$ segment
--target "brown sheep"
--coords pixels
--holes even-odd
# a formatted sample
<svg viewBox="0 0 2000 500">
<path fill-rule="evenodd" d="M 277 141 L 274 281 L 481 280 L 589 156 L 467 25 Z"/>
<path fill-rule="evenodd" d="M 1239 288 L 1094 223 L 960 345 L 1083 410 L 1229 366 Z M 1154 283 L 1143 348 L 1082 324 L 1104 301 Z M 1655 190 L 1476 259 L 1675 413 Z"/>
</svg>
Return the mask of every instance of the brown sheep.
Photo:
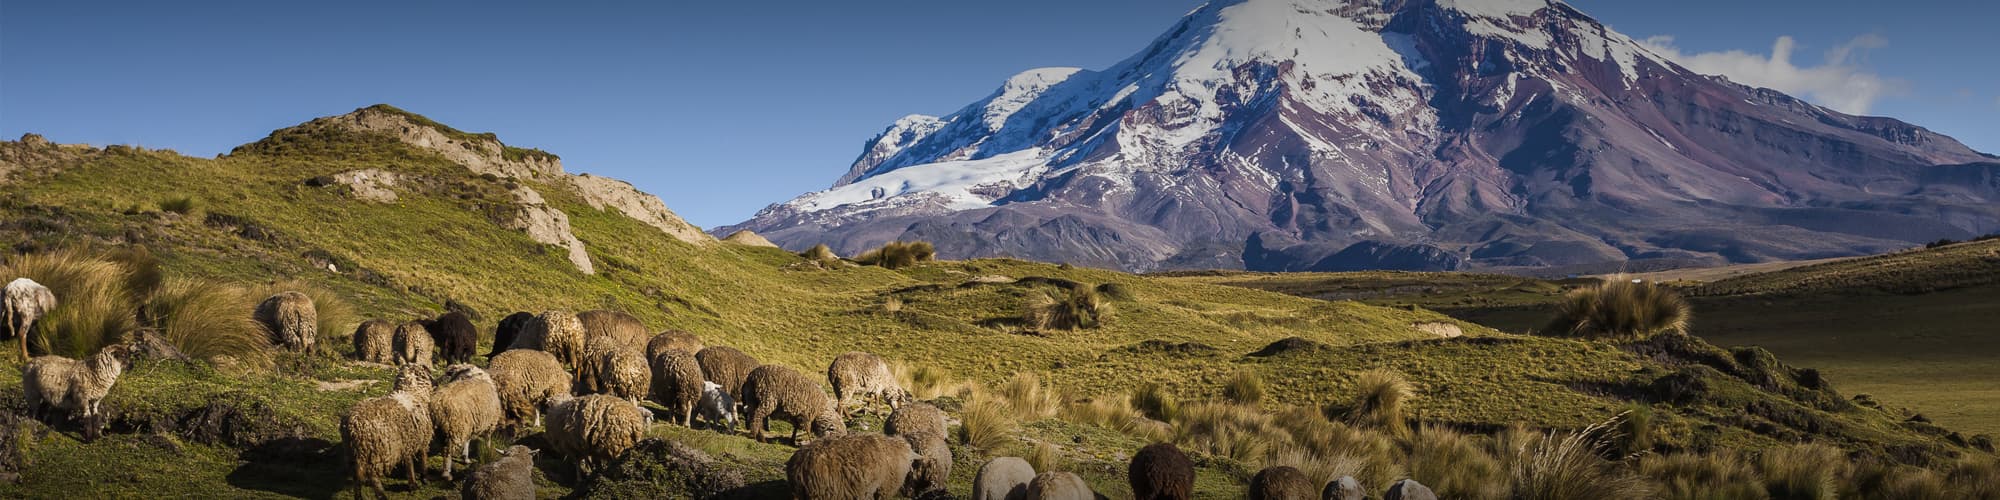
<svg viewBox="0 0 2000 500">
<path fill-rule="evenodd" d="M 486 355 L 489 359 L 501 353 L 514 347 L 516 341 L 529 322 L 536 316 L 532 313 L 526 312 L 516 312 L 504 318 L 497 324 L 491 351 Z"/>
<path fill-rule="evenodd" d="M 534 470 L 533 457 L 536 451 L 525 446 L 515 445 L 505 451 L 503 458 L 480 467 L 470 474 L 461 492 L 461 498 L 472 500 L 535 500 L 537 491 L 533 480 Z"/>
<path fill-rule="evenodd" d="M 544 351 L 549 353 L 565 366 L 573 366 L 581 361 L 585 344 L 585 336 L 582 323 L 576 316 L 565 311 L 551 310 L 537 315 L 525 326 L 513 344 L 512 349 L 528 349 Z"/>
<path fill-rule="evenodd" d="M 607 394 L 627 399 L 636 403 L 648 394 L 651 380 L 650 368 L 647 362 L 636 349 L 605 337 L 599 337 L 588 341 L 584 363 L 578 368 L 582 394 Z"/>
<path fill-rule="evenodd" d="M 682 425 L 692 427 L 693 414 L 704 392 L 705 383 L 700 366 L 693 354 L 677 349 L 666 349 L 652 359 L 651 368 L 650 399 L 662 405 L 669 411 L 669 415 Z"/>
<path fill-rule="evenodd" d="M 572 377 L 551 354 L 537 350 L 516 349 L 503 352 L 492 359 L 488 371 L 502 404 L 506 420 L 516 425 L 528 422 L 531 416 L 535 426 L 542 426 L 542 408 L 551 398 L 568 395 L 572 385 Z"/>
<path fill-rule="evenodd" d="M 635 350 L 643 350 L 651 335 L 645 325 L 637 318 L 624 312 L 605 310 L 593 310 L 578 313 L 577 317 L 584 328 L 586 347 L 590 339 L 600 337 L 610 338 L 622 345 Z"/>
<path fill-rule="evenodd" d="M 838 355 L 828 368 L 827 377 L 834 391 L 838 406 L 845 415 L 851 398 L 863 397 L 887 404 L 892 410 L 910 397 L 909 393 L 901 387 L 885 362 L 878 355 L 862 352 L 849 352 Z"/>
<path fill-rule="evenodd" d="M 435 347 L 431 336 L 421 321 L 411 321 L 398 326 L 392 340 L 393 347 L 395 352 L 395 360 L 397 364 L 409 364 L 430 365 L 434 362 Z"/>
<path fill-rule="evenodd" d="M 254 311 L 254 319 L 266 329 L 274 344 L 293 352 L 314 352 L 318 321 L 313 302 L 307 295 L 292 290 L 273 295 L 261 302 Z"/>
<path fill-rule="evenodd" d="M 358 326 L 353 335 L 353 340 L 356 360 L 365 362 L 383 364 L 395 364 L 394 335 L 398 325 L 390 321 L 379 319 L 371 319 Z"/>
<path fill-rule="evenodd" d="M 585 475 L 616 458 L 644 438 L 647 428 L 646 417 L 649 411 L 624 399 L 603 395 L 590 395 L 571 399 L 560 399 L 551 406 L 548 417 L 549 426 L 544 434 L 554 450 L 577 463 L 579 472 Z"/>
<path fill-rule="evenodd" d="M 496 429 L 503 416 L 501 405 L 495 385 L 487 372 L 467 363 L 448 366 L 445 373 L 445 382 L 432 392 L 430 410 L 437 433 L 442 440 L 445 459 L 444 480 L 452 481 L 453 457 L 472 464 L 470 449 L 473 439 L 484 439 Z"/>
<path fill-rule="evenodd" d="M 395 391 L 388 395 L 359 401 L 342 420 L 340 428 L 351 478 L 354 482 L 355 498 L 361 498 L 364 485 L 373 489 L 378 497 L 388 498 L 379 479 L 392 473 L 398 466 L 407 467 L 409 484 L 413 489 L 422 484 L 426 456 L 433 432 L 429 408 L 429 368 L 422 365 L 405 365 L 399 371 Z"/>
<path fill-rule="evenodd" d="M 709 346 L 697 352 L 696 357 L 703 371 L 704 379 L 721 385 L 725 393 L 737 402 L 744 401 L 743 386 L 750 372 L 761 365 L 757 359 L 736 349 L 726 346 Z"/>
<path fill-rule="evenodd" d="M 1191 498 L 1195 476 L 1193 462 L 1180 450 L 1170 443 L 1157 443 L 1143 448 L 1133 457 L 1128 469 L 1128 480 L 1136 500 L 1186 500 Z"/>
<path fill-rule="evenodd" d="M 1081 477 L 1069 472 L 1053 471 L 1039 473 L 1028 485 L 1028 499 L 1033 500 L 1094 500 L 1096 496 L 1094 492 Z"/>
<path fill-rule="evenodd" d="M 705 346 L 700 339 L 691 333 L 677 330 L 668 330 L 652 337 L 646 344 L 647 359 L 656 359 L 666 350 L 679 350 L 691 355 L 700 352 Z"/>
<path fill-rule="evenodd" d="M 902 490 L 903 495 L 915 498 L 928 492 L 944 489 L 954 463 L 945 435 L 941 433 L 911 432 L 896 437 L 904 439 L 919 456 L 914 462 Z"/>
<path fill-rule="evenodd" d="M 941 436 L 946 435 L 946 418 L 943 412 L 929 403 L 916 402 L 904 405 L 893 412 L 884 422 L 884 432 L 893 436 L 909 434 L 929 434 Z"/>
<path fill-rule="evenodd" d="M 1249 488 L 1248 497 L 1253 500 L 1315 500 L 1320 493 L 1320 488 L 1300 470 L 1289 466 L 1277 466 L 1264 469 L 1252 478 Z"/>
<path fill-rule="evenodd" d="M 1027 500 L 1029 484 L 1035 479 L 1036 474 L 1029 462 L 1017 457 L 1000 457 L 993 459 L 982 465 L 975 476 L 973 488 L 973 500 Z"/>
<path fill-rule="evenodd" d="M 792 442 L 798 444 L 798 431 L 809 426 L 814 434 L 823 437 L 833 433 L 844 432 L 844 427 L 823 390 L 818 383 L 794 370 L 780 365 L 763 365 L 752 371 L 746 379 L 743 389 L 744 397 L 743 404 L 748 412 L 748 426 L 759 443 L 768 441 L 765 433 L 769 420 L 774 417 L 792 423 Z"/>
<path fill-rule="evenodd" d="M 798 449 L 787 462 L 786 475 L 791 487 L 793 498 L 797 500 L 834 500 L 887 499 L 896 496 L 905 483 L 913 462 L 920 457 L 912 451 L 906 441 L 878 434 L 856 434 L 820 439 Z"/>
</svg>

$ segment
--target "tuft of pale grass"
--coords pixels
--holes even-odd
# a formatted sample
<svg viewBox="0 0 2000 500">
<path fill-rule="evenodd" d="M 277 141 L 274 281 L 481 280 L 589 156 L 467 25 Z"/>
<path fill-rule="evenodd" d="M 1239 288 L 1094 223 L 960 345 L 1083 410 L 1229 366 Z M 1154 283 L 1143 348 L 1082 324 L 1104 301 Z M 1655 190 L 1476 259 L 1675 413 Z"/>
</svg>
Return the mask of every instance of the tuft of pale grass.
<svg viewBox="0 0 2000 500">
<path fill-rule="evenodd" d="M 1152 382 L 1148 382 L 1133 390 L 1129 398 L 1129 404 L 1147 418 L 1162 422 L 1176 422 L 1180 410 L 1180 405 L 1174 396 L 1162 385 Z"/>
<path fill-rule="evenodd" d="M 1772 498 L 1786 500 L 1812 499 L 1817 500 L 1831 500 L 1838 497 L 1841 478 L 1850 471 L 1850 464 L 1842 451 L 1829 445 L 1814 443 L 1803 443 L 1769 449 L 1759 459 L 1760 470 L 1765 482 L 1766 489 Z"/>
<path fill-rule="evenodd" d="M 1257 409 L 1226 403 L 1199 402 L 1182 405 L 1174 422 L 1173 442 L 1184 449 L 1228 458 L 1248 464 L 1264 460 L 1273 448 L 1289 442 L 1288 436 L 1273 421 L 1271 416 Z"/>
<path fill-rule="evenodd" d="M 963 399 L 969 397 L 976 388 L 974 384 L 953 378 L 951 373 L 942 368 L 930 365 L 924 365 L 913 367 L 899 361 L 890 363 L 891 370 L 902 386 L 919 400 L 931 400 L 946 396 L 951 396 Z"/>
<path fill-rule="evenodd" d="M 1237 404 L 1252 406 L 1259 405 L 1265 396 L 1265 386 L 1262 377 L 1257 372 L 1247 369 L 1236 371 L 1226 382 L 1222 390 L 1224 398 Z"/>
<path fill-rule="evenodd" d="M 1543 330 L 1544 334 L 1590 338 L 1633 339 L 1645 338 L 1664 332 L 1684 333 L 1692 317 L 1692 306 L 1677 293 L 1666 287 L 1650 282 L 1634 283 L 1618 277 L 1601 284 L 1572 291 L 1558 301 L 1555 313 Z"/>
<path fill-rule="evenodd" d="M 831 269 L 837 266 L 841 263 L 841 258 L 825 244 L 818 244 L 804 252 L 800 253 L 800 256 L 811 262 L 815 263 L 824 268 Z"/>
<path fill-rule="evenodd" d="M 147 315 L 161 331 L 164 338 L 185 354 L 193 358 L 213 361 L 224 356 L 246 365 L 267 366 L 272 354 L 270 342 L 262 327 L 251 317 L 257 300 L 240 287 L 202 279 L 174 277 L 168 279 L 147 305 Z"/>
<path fill-rule="evenodd" d="M 1022 416 L 1029 420 L 1037 420 L 1054 416 L 1061 405 L 1062 398 L 1053 392 L 1045 389 L 1037 373 L 1031 372 L 1018 372 L 996 390 L 997 394 L 1018 416 Z"/>
<path fill-rule="evenodd" d="M 1982 456 L 1975 454 L 1966 454 L 1945 469 L 1946 482 L 1954 486 L 1960 498 L 1981 499 L 2000 499 L 2000 459 L 1992 456 Z"/>
<path fill-rule="evenodd" d="M 1037 472 L 1043 472 L 1063 470 L 1061 457 L 1056 446 L 1048 442 L 1038 440 L 1024 458 Z"/>
<path fill-rule="evenodd" d="M 1717 500 L 1732 499 L 1759 500 L 1770 498 L 1756 469 L 1734 452 L 1725 451 L 1711 454 L 1677 453 L 1666 455 L 1649 455 L 1642 457 L 1638 464 L 1639 473 L 1653 480 L 1663 500 Z"/>
<path fill-rule="evenodd" d="M 1952 487 L 1947 485 L 1943 476 L 1934 471 L 1910 466 L 1883 466 L 1868 472 L 1865 477 L 1857 477 L 1854 481 L 1859 491 L 1849 494 L 1848 498 L 1859 498 L 1867 500 L 1952 500 L 1966 498 L 1979 498 L 1952 491 Z"/>
<path fill-rule="evenodd" d="M 1014 410 L 1001 401 L 979 400 L 967 405 L 960 416 L 961 424 L 957 429 L 957 436 L 961 444 L 987 451 L 999 450 L 1014 442 L 1014 435 L 1019 425 L 1014 416 Z"/>
<path fill-rule="evenodd" d="M 1355 399 L 1344 407 L 1330 406 L 1326 409 L 1326 416 L 1330 419 L 1344 419 L 1348 424 L 1369 427 L 1399 438 L 1409 436 L 1408 417 L 1404 402 L 1415 393 L 1411 384 L 1399 373 L 1384 369 L 1377 369 L 1362 373 L 1358 379 Z"/>
<path fill-rule="evenodd" d="M 1654 447 L 1653 427 L 1654 413 L 1650 407 L 1642 404 L 1633 404 L 1627 406 L 1618 424 L 1616 449 L 1622 456 L 1632 456 L 1649 451 Z"/>
<path fill-rule="evenodd" d="M 892 316 L 898 314 L 903 310 L 904 302 L 900 297 L 891 295 L 885 297 L 881 305 L 881 310 L 884 314 Z"/>
<path fill-rule="evenodd" d="M 199 217 L 202 204 L 198 198 L 190 195 L 181 195 L 159 200 L 158 205 L 163 212 L 168 212 L 191 217 Z"/>
<path fill-rule="evenodd" d="M 1022 322 L 1037 330 L 1063 329 L 1070 330 L 1099 328 L 1112 312 L 1111 302 L 1093 287 L 1077 286 L 1058 296 L 1040 294 L 1032 296 L 1023 313 Z"/>
<path fill-rule="evenodd" d="M 864 253 L 855 257 L 855 261 L 864 265 L 872 265 L 890 269 L 899 269 L 913 267 L 919 263 L 935 260 L 935 248 L 931 243 L 923 241 L 905 242 L 888 242 L 882 247 Z"/>
<path fill-rule="evenodd" d="M 41 253 L 17 255 L 9 259 L 0 272 L 7 282 L 17 277 L 26 277 L 49 288 L 56 298 L 57 307 L 38 320 L 29 334 L 30 344 L 44 354 L 54 354 L 74 358 L 82 358 L 118 341 L 138 327 L 135 300 L 130 290 L 131 270 L 119 263 L 96 257 L 76 248 Z"/>
<path fill-rule="evenodd" d="M 145 301 L 161 288 L 164 282 L 164 275 L 159 258 L 143 246 L 131 246 L 114 250 L 104 255 L 107 259 L 125 267 L 128 273 L 126 287 L 135 300 Z"/>
<path fill-rule="evenodd" d="M 1486 499 L 1502 499 L 1508 496 L 1508 474 L 1499 461 L 1485 451 L 1484 446 L 1462 434 L 1446 428 L 1423 426 L 1416 431 L 1410 443 L 1408 463 L 1410 477 L 1433 489 L 1441 498 Z"/>
<path fill-rule="evenodd" d="M 1147 418 L 1132 406 L 1129 398 L 1097 398 L 1086 401 L 1063 405 L 1057 417 L 1069 422 L 1082 425 L 1091 425 L 1119 432 L 1126 435 L 1141 438 L 1149 442 L 1161 442 L 1171 439 L 1171 425 Z"/>
<path fill-rule="evenodd" d="M 1396 445 L 1391 439 L 1377 432 L 1321 418 L 1315 411 L 1303 408 L 1290 408 L 1274 414 L 1274 424 L 1288 434 L 1293 445 L 1308 452 L 1317 463 L 1313 467 L 1328 470 L 1325 479 L 1329 480 L 1344 476 L 1353 476 L 1369 491 L 1385 490 L 1394 480 L 1405 477 L 1403 466 L 1398 461 Z M 1295 465 L 1302 470 L 1313 470 Z"/>
<path fill-rule="evenodd" d="M 1576 500 L 1618 498 L 1646 498 L 1653 494 L 1648 483 L 1601 457 L 1611 449 L 1612 443 L 1604 435 L 1613 422 L 1605 422 L 1590 426 L 1578 432 L 1548 435 L 1525 445 L 1511 462 L 1509 473 L 1513 491 L 1512 498 L 1522 500 Z"/>
</svg>

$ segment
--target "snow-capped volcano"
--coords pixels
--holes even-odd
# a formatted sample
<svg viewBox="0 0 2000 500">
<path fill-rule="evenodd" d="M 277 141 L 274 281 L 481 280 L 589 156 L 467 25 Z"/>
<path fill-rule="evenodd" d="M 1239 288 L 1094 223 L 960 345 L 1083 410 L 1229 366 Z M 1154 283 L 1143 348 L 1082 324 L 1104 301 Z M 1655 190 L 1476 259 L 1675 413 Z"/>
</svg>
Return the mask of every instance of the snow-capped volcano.
<svg viewBox="0 0 2000 500">
<path fill-rule="evenodd" d="M 1241 266 L 1256 269 L 1446 268 L 1591 264 L 1637 260 L 1746 261 L 1875 252 L 1922 240 L 2000 231 L 2000 163 L 1951 139 L 1893 119 L 1846 116 L 1781 94 L 1687 71 L 1565 4 L 1546 0 L 1218 0 L 1193 11 L 1137 55 L 1102 71 L 1047 67 L 1015 75 L 991 96 L 946 117 L 906 116 L 875 139 L 833 188 L 772 206 L 741 225 L 791 249 L 824 242 L 847 254 L 894 239 L 932 239 L 945 257 L 1012 256 L 1134 269 Z"/>
</svg>

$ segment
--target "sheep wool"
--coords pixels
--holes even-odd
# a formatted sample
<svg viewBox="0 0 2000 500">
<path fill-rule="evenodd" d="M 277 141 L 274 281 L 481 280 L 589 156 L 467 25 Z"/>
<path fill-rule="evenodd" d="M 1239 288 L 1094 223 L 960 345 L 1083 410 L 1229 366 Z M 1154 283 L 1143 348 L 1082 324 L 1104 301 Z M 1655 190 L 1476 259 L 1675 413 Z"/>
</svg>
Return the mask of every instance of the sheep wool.
<svg viewBox="0 0 2000 500">
<path fill-rule="evenodd" d="M 535 500 L 536 490 L 533 480 L 534 469 L 533 458 L 535 451 L 525 446 L 516 445 L 505 450 L 503 458 L 482 466 L 468 475 L 468 479 L 461 491 L 461 497 L 470 500 Z"/>
<path fill-rule="evenodd" d="M 667 349 L 652 359 L 649 398 L 667 409 L 672 417 L 684 426 L 692 426 L 692 418 L 704 395 L 706 387 L 714 385 L 703 378 L 700 367 L 693 354 L 677 349 Z"/>
<path fill-rule="evenodd" d="M 847 500 L 852 499 L 887 499 L 897 495 L 908 478 L 913 461 L 921 457 L 912 451 L 905 440 L 878 434 L 856 434 L 821 439 L 798 449 L 786 463 L 786 474 L 795 499 Z"/>
<path fill-rule="evenodd" d="M 1158 443 L 1142 448 L 1133 458 L 1128 469 L 1128 480 L 1136 500 L 1187 500 L 1191 498 L 1195 475 L 1193 463 L 1180 449 L 1169 443 Z"/>
<path fill-rule="evenodd" d="M 291 352 L 310 352 L 314 350 L 318 323 L 315 306 L 309 296 L 294 290 L 273 295 L 261 302 L 255 309 L 254 318 L 270 333 L 273 343 Z"/>
<path fill-rule="evenodd" d="M 1287 466 L 1277 466 L 1264 469 L 1252 478 L 1249 488 L 1249 497 L 1253 500 L 1311 500 L 1317 498 L 1321 490 L 1301 470 Z"/>
<path fill-rule="evenodd" d="M 527 349 L 540 350 L 554 355 L 559 362 L 567 366 L 581 362 L 585 338 L 583 325 L 577 316 L 565 311 L 551 310 L 539 314 L 529 321 L 513 344 L 513 349 Z"/>
<path fill-rule="evenodd" d="M 477 328 L 465 313 L 455 311 L 447 313 L 425 323 L 425 328 L 431 336 L 437 352 L 447 363 L 469 363 L 476 352 L 478 339 Z"/>
<path fill-rule="evenodd" d="M 433 432 L 432 423 L 428 407 L 429 391 L 428 367 L 407 365 L 398 372 L 397 390 L 389 395 L 366 399 L 357 403 L 341 421 L 341 435 L 347 451 L 347 463 L 354 485 L 356 498 L 361 498 L 363 485 L 369 487 L 380 497 L 387 497 L 380 480 L 400 466 L 407 466 L 409 484 L 414 488 L 421 484 L 426 456 Z"/>
<path fill-rule="evenodd" d="M 982 465 L 976 474 L 973 487 L 973 500 L 1027 500 L 1029 484 L 1035 479 L 1036 474 L 1029 462 L 1017 457 L 1000 457 L 993 459 Z"/>
<path fill-rule="evenodd" d="M 560 401 L 552 405 L 548 415 L 549 425 L 546 433 L 551 446 L 559 453 L 578 462 L 580 471 L 586 473 L 611 461 L 643 439 L 646 431 L 646 410 L 624 399 L 603 395 L 591 395 Z"/>
<path fill-rule="evenodd" d="M 514 344 L 529 322 L 536 316 L 532 313 L 526 312 L 515 312 L 501 320 L 497 325 L 491 351 L 486 355 L 489 359 L 507 350 L 514 348 Z"/>
<path fill-rule="evenodd" d="M 901 387 L 886 363 L 878 356 L 864 352 L 850 352 L 838 355 L 828 368 L 827 378 L 834 391 L 839 407 L 844 415 L 851 399 L 865 398 L 887 404 L 893 409 L 909 397 L 908 392 Z"/>
<path fill-rule="evenodd" d="M 614 395 L 635 402 L 648 395 L 651 381 L 651 372 L 647 362 L 637 350 L 609 338 L 599 337 L 588 341 L 584 365 L 579 367 L 579 375 L 582 380 L 582 393 Z"/>
<path fill-rule="evenodd" d="M 7 337 L 19 340 L 23 362 L 28 359 L 28 336 L 33 326 L 39 319 L 57 306 L 56 297 L 50 289 L 26 277 L 15 279 L 7 284 L 4 290 L 4 307 L 0 307 L 0 315 L 4 315 Z"/>
<path fill-rule="evenodd" d="M 1028 499 L 1033 500 L 1094 500 L 1096 494 L 1081 477 L 1069 472 L 1052 471 L 1040 473 L 1028 485 Z"/>
<path fill-rule="evenodd" d="M 398 326 L 392 340 L 393 348 L 395 352 L 395 360 L 397 364 L 414 364 L 429 365 L 434 362 L 434 346 L 432 338 L 421 321 L 411 321 Z"/>
<path fill-rule="evenodd" d="M 726 346 L 709 346 L 697 352 L 696 357 L 706 380 L 718 383 L 731 398 L 741 403 L 744 399 L 743 386 L 750 372 L 762 365 L 758 360 L 739 350 Z"/>
<path fill-rule="evenodd" d="M 677 350 L 685 352 L 691 356 L 701 351 L 705 346 L 699 338 L 691 333 L 678 330 L 669 330 L 653 336 L 646 344 L 647 359 L 656 359 L 666 350 Z"/>
<path fill-rule="evenodd" d="M 430 411 L 438 435 L 442 441 L 445 460 L 444 480 L 453 480 L 453 458 L 471 463 L 471 440 L 485 438 L 496 429 L 503 415 L 501 404 L 494 384 L 488 372 L 468 364 L 455 364 L 446 369 L 444 383 L 432 391 Z"/>
<path fill-rule="evenodd" d="M 698 405 L 698 413 L 710 428 L 719 428 L 732 433 L 737 426 L 738 417 L 736 411 L 736 403 L 727 393 L 723 391 L 721 386 L 711 381 L 703 381 L 704 386 L 701 399 Z"/>
<path fill-rule="evenodd" d="M 355 355 L 357 360 L 371 363 L 386 364 L 395 364 L 394 338 L 397 325 L 389 321 L 380 319 L 371 319 L 358 326 L 353 335 Z"/>
<path fill-rule="evenodd" d="M 884 432 L 893 436 L 909 434 L 929 434 L 941 436 L 946 435 L 946 418 L 943 412 L 929 403 L 917 402 L 900 406 L 884 422 Z"/>
<path fill-rule="evenodd" d="M 611 339 L 624 346 L 636 350 L 643 350 L 650 337 L 649 331 L 641 321 L 632 315 L 620 311 L 600 310 L 578 312 L 577 317 L 583 327 L 586 346 L 590 339 L 602 337 Z"/>
<path fill-rule="evenodd" d="M 947 441 L 942 433 L 915 432 L 898 436 L 906 441 L 919 456 L 914 462 L 904 485 L 902 494 L 914 498 L 925 493 L 945 488 L 953 465 L 953 458 Z"/>
<path fill-rule="evenodd" d="M 798 430 L 810 426 L 815 433 L 825 434 L 837 426 L 827 420 L 837 421 L 838 417 L 833 415 L 831 403 L 818 383 L 794 370 L 780 365 L 765 365 L 752 370 L 745 382 L 743 403 L 749 413 L 748 422 L 753 436 L 761 442 L 767 441 L 765 430 L 771 418 L 778 418 L 793 424 L 792 441 L 798 444 Z"/>
<path fill-rule="evenodd" d="M 539 350 L 516 349 L 503 352 L 493 358 L 487 369 L 503 408 L 504 418 L 517 426 L 532 419 L 534 426 L 542 425 L 542 408 L 551 398 L 568 395 L 572 384 L 571 376 L 553 355 Z"/>
<path fill-rule="evenodd" d="M 88 421 L 99 414 L 102 401 L 108 394 L 126 367 L 124 346 L 111 346 L 82 361 L 56 356 L 39 356 L 28 361 L 23 367 L 22 379 L 24 396 L 30 411 L 44 413 L 45 407 L 64 410 L 69 418 Z"/>
</svg>

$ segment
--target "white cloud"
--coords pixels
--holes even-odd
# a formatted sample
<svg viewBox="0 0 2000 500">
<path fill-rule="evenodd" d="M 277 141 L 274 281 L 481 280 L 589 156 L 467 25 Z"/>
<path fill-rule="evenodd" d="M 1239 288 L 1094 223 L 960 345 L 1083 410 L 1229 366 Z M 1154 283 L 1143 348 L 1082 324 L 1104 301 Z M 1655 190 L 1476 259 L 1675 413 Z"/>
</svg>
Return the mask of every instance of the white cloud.
<svg viewBox="0 0 2000 500">
<path fill-rule="evenodd" d="M 1887 39 L 1877 35 L 1861 35 L 1825 51 L 1823 64 L 1800 67 L 1792 62 L 1792 55 L 1799 46 L 1791 36 L 1781 36 L 1776 40 L 1768 56 L 1737 50 L 1717 52 L 1683 53 L 1676 47 L 1672 36 L 1656 36 L 1640 41 L 1648 48 L 1696 72 L 1723 76 L 1742 84 L 1778 90 L 1845 113 L 1864 114 L 1881 98 L 1905 93 L 1909 84 L 1903 80 L 1887 77 L 1866 70 L 1862 65 L 1869 51 L 1887 46 Z"/>
</svg>

